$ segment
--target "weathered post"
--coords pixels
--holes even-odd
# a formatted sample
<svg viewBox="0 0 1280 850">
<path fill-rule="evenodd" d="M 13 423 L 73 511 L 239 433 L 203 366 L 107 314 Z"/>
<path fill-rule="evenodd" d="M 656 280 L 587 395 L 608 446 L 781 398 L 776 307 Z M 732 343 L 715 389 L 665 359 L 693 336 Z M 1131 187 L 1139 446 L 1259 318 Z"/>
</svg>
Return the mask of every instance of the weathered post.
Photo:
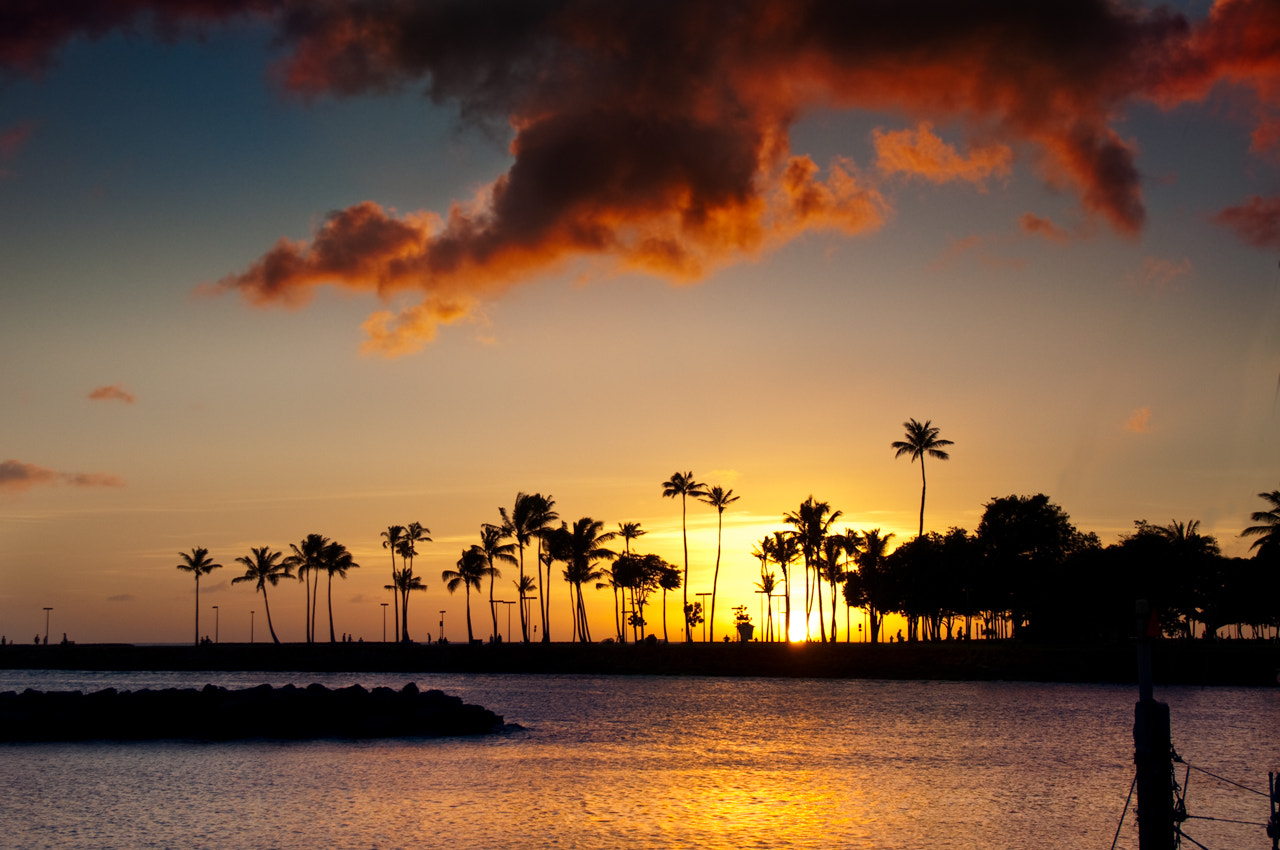
<svg viewBox="0 0 1280 850">
<path fill-rule="evenodd" d="M 1169 706 L 1153 699 L 1150 638 L 1159 633 L 1156 615 L 1145 600 L 1138 600 L 1136 607 L 1139 625 L 1138 642 L 1139 700 L 1135 706 L 1134 734 L 1138 808 L 1139 850 L 1174 850 L 1175 843 L 1170 721 Z"/>
</svg>

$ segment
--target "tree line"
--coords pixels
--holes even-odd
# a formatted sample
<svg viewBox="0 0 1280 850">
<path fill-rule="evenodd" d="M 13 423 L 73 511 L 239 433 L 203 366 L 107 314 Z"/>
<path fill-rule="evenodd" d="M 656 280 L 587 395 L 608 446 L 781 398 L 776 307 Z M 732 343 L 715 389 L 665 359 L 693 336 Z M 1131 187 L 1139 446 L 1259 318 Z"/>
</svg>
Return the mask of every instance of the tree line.
<svg viewBox="0 0 1280 850">
<path fill-rule="evenodd" d="M 1197 520 L 1158 526 L 1142 520 L 1114 545 L 1103 547 L 1095 534 L 1078 531 L 1067 514 L 1044 495 L 999 497 L 988 502 L 976 531 L 924 532 L 925 458 L 947 461 L 951 444 L 929 420 L 904 422 L 905 436 L 889 447 L 922 467 L 918 535 L 891 549 L 894 533 L 834 527 L 844 513 L 811 496 L 781 518 L 786 527 L 762 538 L 751 552 L 761 563 L 756 589 L 767 612 L 761 639 L 788 639 L 792 632 L 792 581 L 802 582 L 805 640 L 837 641 L 843 606 L 846 642 L 852 639 L 851 612 L 860 611 L 869 640 L 882 641 L 885 615 L 898 614 L 906 621 L 904 640 L 1031 638 L 1106 639 L 1133 633 L 1135 599 L 1149 600 L 1163 634 L 1188 637 L 1234 626 L 1237 636 L 1280 630 L 1280 490 L 1259 494 L 1269 504 L 1241 534 L 1255 538 L 1252 559 L 1225 558 L 1213 537 L 1200 534 Z M 662 636 L 668 640 L 667 593 L 682 590 L 683 640 L 690 642 L 697 626 L 707 622 L 713 642 L 722 550 L 723 512 L 739 499 L 730 489 L 697 481 L 691 471 L 678 471 L 661 484 L 662 497 L 681 500 L 682 569 L 653 554 L 634 552 L 631 545 L 646 533 L 638 522 L 618 522 L 616 531 L 606 531 L 603 522 L 588 516 L 569 523 L 560 519 L 551 495 L 518 492 L 510 508 L 498 507 L 498 522 L 482 523 L 478 537 L 440 577 L 449 593 L 464 590 L 468 640 L 475 640 L 470 596 L 487 592 L 492 640 L 500 640 L 495 585 L 508 568 L 519 605 L 520 640 L 550 642 L 554 566 L 561 563 L 575 643 L 592 641 L 583 587 L 613 591 L 613 640 L 645 640 L 651 625 L 645 617 L 655 593 L 662 591 Z M 332 581 L 358 567 L 345 545 L 312 533 L 285 552 L 262 546 L 234 560 L 246 570 L 231 583 L 249 582 L 262 594 L 272 640 L 278 644 L 267 595 L 282 579 L 297 579 L 305 588 L 305 641 L 314 643 L 321 579 L 325 578 L 330 642 L 336 642 L 332 605 Z M 430 528 L 416 522 L 388 526 L 379 536 L 388 553 L 395 642 L 410 642 L 409 604 L 414 592 L 428 587 L 413 565 L 420 544 L 431 542 Z M 717 510 L 717 546 L 709 608 L 688 599 L 688 503 L 691 498 Z M 196 643 L 199 639 L 199 581 L 217 567 L 206 548 L 195 548 L 176 566 L 196 576 Z M 737 606 L 738 622 L 750 622 L 744 606 Z M 775 629 L 774 600 L 779 600 L 778 625 Z M 622 552 L 609 547 L 621 539 Z"/>
</svg>

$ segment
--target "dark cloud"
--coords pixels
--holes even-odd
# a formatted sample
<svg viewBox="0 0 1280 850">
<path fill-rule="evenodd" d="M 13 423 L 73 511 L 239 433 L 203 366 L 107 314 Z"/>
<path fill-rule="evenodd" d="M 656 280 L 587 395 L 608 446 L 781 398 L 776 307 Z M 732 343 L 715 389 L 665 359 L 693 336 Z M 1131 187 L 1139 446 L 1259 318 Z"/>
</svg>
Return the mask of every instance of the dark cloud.
<svg viewBox="0 0 1280 850">
<path fill-rule="evenodd" d="M 0 463 L 0 492 L 23 492 L 34 486 L 62 483 L 79 487 L 123 486 L 123 480 L 117 476 L 104 473 L 72 473 L 60 472 L 33 464 L 11 459 Z"/>
<path fill-rule="evenodd" d="M 1258 248 L 1274 250 L 1280 250 L 1280 197 L 1265 198 L 1258 196 L 1250 196 L 1245 203 L 1222 210 L 1212 217 L 1215 222 L 1232 230 L 1243 241 Z"/>
</svg>

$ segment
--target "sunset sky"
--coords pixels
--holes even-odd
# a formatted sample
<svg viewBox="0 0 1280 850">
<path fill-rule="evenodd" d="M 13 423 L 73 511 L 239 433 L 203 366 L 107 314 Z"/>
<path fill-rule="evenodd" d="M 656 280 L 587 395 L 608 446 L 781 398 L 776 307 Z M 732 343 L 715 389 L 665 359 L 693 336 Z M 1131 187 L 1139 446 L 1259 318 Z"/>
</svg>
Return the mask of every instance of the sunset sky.
<svg viewBox="0 0 1280 850">
<path fill-rule="evenodd" d="M 0 9 L 0 633 L 28 643 L 51 605 L 53 640 L 159 642 L 191 640 L 194 582 L 175 569 L 179 552 L 203 545 L 225 566 L 201 583 L 201 631 L 211 634 L 217 604 L 222 641 L 267 637 L 260 596 L 230 581 L 250 546 L 284 547 L 315 531 L 347 544 L 362 566 L 334 590 L 336 630 L 377 640 L 390 563 L 378 533 L 417 519 L 432 530 L 415 566 L 430 588 L 411 601 L 411 631 L 465 638 L 464 598 L 447 594 L 438 577 L 520 491 L 551 493 L 562 518 L 642 522 L 641 548 L 680 564 L 680 504 L 661 497 L 661 482 L 681 470 L 742 497 L 726 512 L 718 629 L 726 631 L 735 604 L 758 606 L 751 546 L 810 494 L 845 512 L 837 527 L 915 533 L 920 469 L 889 449 L 908 418 L 930 419 L 954 445 L 950 462 L 930 461 L 926 527 L 974 529 L 988 499 L 1043 492 L 1107 544 L 1142 520 L 1198 519 L 1230 556 L 1248 553 L 1238 534 L 1280 475 L 1280 5 L 1271 0 L 1125 5 L 1086 0 L 949 2 L 386 2 L 275 0 L 88 0 L 52 5 L 18 0 Z M 716 513 L 690 505 L 691 594 L 711 590 Z M 302 639 L 302 589 L 292 582 L 270 592 L 282 639 Z M 569 639 L 568 591 L 555 583 L 553 639 Z M 610 636 L 609 593 L 593 591 L 592 636 Z M 486 606 L 472 598 L 478 635 L 488 635 Z"/>
</svg>

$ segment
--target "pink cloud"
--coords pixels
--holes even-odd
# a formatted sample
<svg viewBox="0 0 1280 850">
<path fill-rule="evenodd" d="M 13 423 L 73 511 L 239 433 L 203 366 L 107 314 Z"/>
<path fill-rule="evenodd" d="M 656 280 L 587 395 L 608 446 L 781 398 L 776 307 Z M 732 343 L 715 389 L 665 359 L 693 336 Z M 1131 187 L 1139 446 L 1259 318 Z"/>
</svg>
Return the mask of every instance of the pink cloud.
<svg viewBox="0 0 1280 850">
<path fill-rule="evenodd" d="M 958 180 L 970 182 L 981 187 L 988 177 L 1006 177 L 1010 174 L 1013 157 L 1011 148 L 1003 144 L 974 146 L 967 155 L 960 154 L 954 146 L 945 142 L 934 133 L 930 122 L 923 122 L 914 130 L 885 131 L 878 128 L 871 135 L 877 158 L 876 167 L 885 173 L 902 173 L 921 177 L 934 183 L 944 183 Z"/>
<path fill-rule="evenodd" d="M 120 383 L 111 385 L 98 387 L 91 391 L 88 396 L 89 400 L 108 401 L 120 401 L 126 404 L 132 404 L 136 401 L 136 397 L 131 393 L 124 389 Z"/>
<path fill-rule="evenodd" d="M 49 485 L 60 483 L 78 487 L 119 487 L 125 484 L 119 476 L 103 473 L 72 473 L 60 472 L 33 464 L 11 459 L 0 463 L 0 492 L 23 492 L 34 486 Z"/>
<path fill-rule="evenodd" d="M 1133 411 L 1123 425 L 1124 430 L 1134 433 L 1144 434 L 1150 432 L 1150 424 L 1151 412 L 1148 407 L 1142 407 Z"/>
<path fill-rule="evenodd" d="M 1070 240 L 1070 234 L 1050 220 L 1028 212 L 1022 215 L 1019 220 L 1020 228 L 1028 234 L 1041 236 L 1049 241 L 1061 244 Z"/>
<path fill-rule="evenodd" d="M 1265 250 L 1280 250 L 1280 197 L 1265 198 L 1258 196 L 1251 196 L 1245 203 L 1224 209 L 1213 216 L 1213 221 L 1234 231 L 1239 238 L 1246 243 Z"/>
</svg>

